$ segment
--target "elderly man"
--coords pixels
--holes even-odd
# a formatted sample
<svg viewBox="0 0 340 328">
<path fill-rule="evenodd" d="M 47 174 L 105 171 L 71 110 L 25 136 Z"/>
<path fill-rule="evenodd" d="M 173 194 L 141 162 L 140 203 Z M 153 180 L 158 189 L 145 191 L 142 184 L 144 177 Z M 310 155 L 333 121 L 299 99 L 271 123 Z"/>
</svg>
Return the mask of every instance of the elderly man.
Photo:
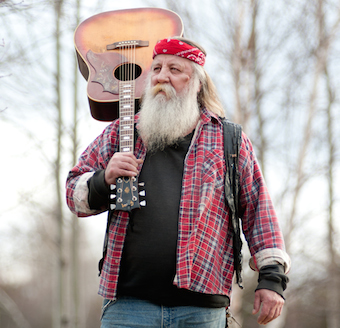
<svg viewBox="0 0 340 328">
<path fill-rule="evenodd" d="M 71 210 L 79 216 L 95 215 L 108 209 L 109 186 L 115 184 L 118 177 L 135 177 L 145 182 L 147 206 L 131 213 L 116 211 L 112 213 L 108 237 L 108 245 L 101 276 L 99 294 L 103 296 L 102 327 L 226 327 L 225 309 L 229 307 L 233 275 L 233 253 L 232 232 L 229 220 L 229 211 L 224 198 L 224 179 L 226 172 L 224 154 L 222 117 L 224 112 L 216 94 L 215 87 L 203 67 L 205 60 L 205 51 L 198 45 L 181 37 L 158 41 L 153 53 L 154 59 L 143 97 L 140 111 L 135 117 L 137 135 L 134 153 L 119 152 L 119 120 L 112 122 L 96 140 L 91 143 L 81 156 L 79 162 L 70 172 L 67 181 L 67 203 Z M 260 311 L 258 319 L 259 324 L 266 324 L 280 315 L 284 303 L 283 292 L 286 286 L 290 260 L 285 252 L 284 243 L 276 215 L 250 141 L 243 132 L 239 158 L 240 187 L 239 200 L 243 230 L 252 256 L 251 267 L 259 272 L 259 283 L 255 292 L 254 315 Z"/>
</svg>

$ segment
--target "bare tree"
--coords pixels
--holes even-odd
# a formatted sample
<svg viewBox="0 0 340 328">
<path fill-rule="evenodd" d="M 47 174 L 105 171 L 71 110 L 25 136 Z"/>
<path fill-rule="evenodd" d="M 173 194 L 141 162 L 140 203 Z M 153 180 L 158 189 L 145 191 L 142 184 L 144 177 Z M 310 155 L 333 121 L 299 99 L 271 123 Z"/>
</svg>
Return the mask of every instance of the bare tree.
<svg viewBox="0 0 340 328">
<path fill-rule="evenodd" d="M 11 317 L 17 328 L 31 328 L 30 324 L 26 319 L 20 310 L 17 305 L 5 291 L 0 288 L 0 306 L 4 308 L 5 311 L 7 311 Z"/>
<path fill-rule="evenodd" d="M 71 241 L 72 253 L 71 260 L 72 258 L 71 272 L 72 270 L 71 277 L 72 295 L 73 313 L 73 317 L 72 319 L 74 328 L 78 328 L 80 321 L 79 313 L 80 308 L 79 289 L 80 284 L 79 283 L 79 225 L 78 218 L 76 215 L 72 215 L 72 230 Z M 73 95 L 74 99 L 73 110 L 73 117 L 72 140 L 73 144 L 72 151 L 72 157 L 73 167 L 77 161 L 78 150 L 79 146 L 78 135 L 78 113 L 79 109 L 78 100 L 78 90 L 79 86 L 78 79 L 79 74 L 78 69 L 78 65 L 75 57 L 74 59 L 74 85 L 73 83 L 74 90 Z M 80 14 L 81 2 L 80 0 L 76 0 L 76 25 L 78 25 L 80 21 Z"/>
<path fill-rule="evenodd" d="M 62 211 L 64 202 L 61 190 L 61 173 L 62 151 L 63 123 L 62 97 L 61 84 L 61 54 L 62 50 L 61 41 L 61 23 L 63 15 L 63 0 L 58 0 L 54 2 L 55 28 L 55 60 L 56 70 L 54 75 L 55 79 L 55 107 L 57 115 L 56 116 L 56 156 L 54 165 L 55 187 L 56 200 L 55 209 L 55 218 L 58 227 L 57 232 L 57 248 L 58 252 L 57 261 L 57 300 L 55 306 L 54 328 L 64 327 L 68 326 L 69 320 L 66 314 L 65 309 L 66 293 L 65 295 L 66 281 L 66 264 L 64 252 L 65 243 L 64 234 L 64 216 Z"/>
<path fill-rule="evenodd" d="M 328 285 L 326 319 L 327 317 L 327 328 L 338 328 L 340 325 L 340 314 L 339 307 L 340 303 L 339 266 L 339 255 L 336 250 L 337 248 L 335 242 L 336 231 L 334 218 L 335 196 L 335 177 L 334 173 L 336 169 L 336 152 L 337 146 L 335 142 L 335 136 L 333 106 L 335 99 L 335 91 L 336 87 L 333 85 L 328 72 L 328 62 L 325 66 L 324 73 L 326 81 L 328 96 L 328 104 L 326 110 L 327 119 L 326 121 L 327 127 L 328 159 L 328 165 L 326 174 L 328 183 L 328 238 L 329 266 L 329 281 Z M 326 23 L 322 20 L 323 30 Z"/>
<path fill-rule="evenodd" d="M 334 239 L 336 232 L 334 221 L 334 215 L 335 195 L 334 190 L 335 188 L 334 173 L 336 166 L 335 153 L 336 155 L 336 147 L 334 137 L 334 132 L 333 115 L 332 111 L 334 99 L 334 89 L 331 84 L 327 68 L 326 67 L 325 74 L 327 79 L 328 99 L 328 104 L 326 112 L 327 116 L 328 158 L 328 168 L 327 172 L 328 188 L 328 196 L 329 200 L 328 209 L 328 241 L 329 263 L 329 278 L 327 298 L 328 299 L 327 314 L 327 328 L 338 328 L 340 321 L 340 313 L 339 309 L 340 299 L 340 288 L 338 274 L 339 276 L 338 256 Z"/>
</svg>

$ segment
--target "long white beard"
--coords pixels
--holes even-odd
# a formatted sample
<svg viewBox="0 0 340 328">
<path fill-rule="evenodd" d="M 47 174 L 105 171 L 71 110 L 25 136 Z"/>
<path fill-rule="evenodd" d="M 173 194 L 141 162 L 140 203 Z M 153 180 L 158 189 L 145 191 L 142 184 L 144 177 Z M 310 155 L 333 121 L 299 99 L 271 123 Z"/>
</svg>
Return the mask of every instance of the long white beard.
<svg viewBox="0 0 340 328">
<path fill-rule="evenodd" d="M 148 151 L 154 151 L 158 149 L 163 150 L 166 146 L 173 145 L 177 143 L 194 129 L 199 119 L 200 113 L 199 107 L 197 101 L 197 92 L 199 85 L 199 80 L 194 76 L 188 86 L 187 90 L 183 90 L 180 95 L 177 95 L 175 90 L 170 84 L 159 84 L 152 88 L 149 81 L 145 91 L 141 107 L 138 130 L 146 146 Z M 165 95 L 158 92 L 164 91 Z"/>
</svg>

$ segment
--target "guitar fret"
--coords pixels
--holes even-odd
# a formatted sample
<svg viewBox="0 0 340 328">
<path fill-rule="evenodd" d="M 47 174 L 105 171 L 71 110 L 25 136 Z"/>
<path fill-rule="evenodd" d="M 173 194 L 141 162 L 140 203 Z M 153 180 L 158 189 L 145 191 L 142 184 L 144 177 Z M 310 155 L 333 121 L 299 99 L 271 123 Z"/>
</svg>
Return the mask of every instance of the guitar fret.
<svg viewBox="0 0 340 328">
<path fill-rule="evenodd" d="M 121 81 L 119 86 L 120 90 L 119 100 L 120 120 L 120 150 L 123 152 L 133 152 L 134 145 L 133 144 L 133 136 L 134 132 L 133 128 L 134 120 L 134 82 L 128 81 Z"/>
</svg>

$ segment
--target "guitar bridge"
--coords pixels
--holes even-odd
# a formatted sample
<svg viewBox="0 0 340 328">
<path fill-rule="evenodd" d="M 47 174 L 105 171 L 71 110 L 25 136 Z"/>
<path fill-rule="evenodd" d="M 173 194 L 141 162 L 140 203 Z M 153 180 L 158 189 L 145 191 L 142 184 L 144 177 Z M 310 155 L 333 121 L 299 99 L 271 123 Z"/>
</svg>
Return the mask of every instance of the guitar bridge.
<svg viewBox="0 0 340 328">
<path fill-rule="evenodd" d="M 130 40 L 128 41 L 122 41 L 116 42 L 112 44 L 107 45 L 106 48 L 108 50 L 113 50 L 125 47 L 148 47 L 149 45 L 149 41 L 135 40 Z"/>
</svg>

